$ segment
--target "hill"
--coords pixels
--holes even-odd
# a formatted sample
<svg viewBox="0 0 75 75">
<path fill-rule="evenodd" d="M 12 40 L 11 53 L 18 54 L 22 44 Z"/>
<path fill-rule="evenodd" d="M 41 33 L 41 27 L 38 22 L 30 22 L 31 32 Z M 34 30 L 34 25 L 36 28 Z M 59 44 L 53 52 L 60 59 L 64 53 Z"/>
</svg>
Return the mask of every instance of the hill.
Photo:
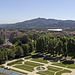
<svg viewBox="0 0 75 75">
<path fill-rule="evenodd" d="M 52 27 L 59 28 L 67 28 L 65 27 L 70 28 L 71 28 L 75 27 L 75 21 L 71 20 L 63 20 L 49 19 L 41 18 L 37 18 L 35 19 L 29 20 L 22 22 L 20 22 L 12 24 L 0 24 L 0 27 L 10 27 L 8 28 L 12 27 L 13 29 L 13 27 L 20 28 L 48 28 Z"/>
</svg>

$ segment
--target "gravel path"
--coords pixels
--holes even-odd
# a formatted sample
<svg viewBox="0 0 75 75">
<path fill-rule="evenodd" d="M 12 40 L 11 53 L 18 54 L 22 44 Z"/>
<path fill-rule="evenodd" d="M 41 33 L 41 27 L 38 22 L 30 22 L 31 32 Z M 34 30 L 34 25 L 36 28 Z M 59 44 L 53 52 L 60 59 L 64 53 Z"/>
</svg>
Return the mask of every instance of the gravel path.
<svg viewBox="0 0 75 75">
<path fill-rule="evenodd" d="M 29 75 L 40 75 L 35 73 L 39 72 L 35 69 L 33 70 L 35 71 L 31 72 L 17 68 L 16 68 L 12 66 L 18 65 L 22 65 L 27 61 L 28 61 L 32 62 L 37 63 L 45 65 L 43 66 L 47 68 L 49 66 L 55 67 L 58 68 L 62 68 L 63 70 L 66 69 L 72 71 L 71 73 L 64 73 L 61 75 L 75 75 L 75 69 L 71 69 L 69 68 L 63 67 L 52 65 L 52 62 L 48 61 L 47 60 L 48 64 L 43 63 L 35 61 L 29 60 L 31 59 L 19 58 L 25 61 L 22 62 L 22 64 L 17 64 L 10 66 L 7 65 L 7 64 L 12 62 L 15 61 L 19 60 L 20 59 L 11 60 L 13 61 L 8 61 L 4 64 L 3 65 L 3 66 L 8 67 L 15 70 L 26 73 Z M 59 71 L 57 71 L 53 74 L 56 75 L 56 73 Z"/>
</svg>

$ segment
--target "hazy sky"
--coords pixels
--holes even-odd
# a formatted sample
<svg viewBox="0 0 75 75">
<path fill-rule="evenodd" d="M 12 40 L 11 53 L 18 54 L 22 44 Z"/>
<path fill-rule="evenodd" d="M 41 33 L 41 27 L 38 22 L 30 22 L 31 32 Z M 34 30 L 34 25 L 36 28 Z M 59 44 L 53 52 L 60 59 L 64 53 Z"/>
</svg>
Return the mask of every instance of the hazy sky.
<svg viewBox="0 0 75 75">
<path fill-rule="evenodd" d="M 71 20 L 75 20 L 75 0 L 0 0 L 0 23 L 12 23 L 19 22 L 31 19 L 38 18 L 38 17 L 45 18 L 59 19 L 63 19 L 68 20 L 66 19 Z"/>
</svg>

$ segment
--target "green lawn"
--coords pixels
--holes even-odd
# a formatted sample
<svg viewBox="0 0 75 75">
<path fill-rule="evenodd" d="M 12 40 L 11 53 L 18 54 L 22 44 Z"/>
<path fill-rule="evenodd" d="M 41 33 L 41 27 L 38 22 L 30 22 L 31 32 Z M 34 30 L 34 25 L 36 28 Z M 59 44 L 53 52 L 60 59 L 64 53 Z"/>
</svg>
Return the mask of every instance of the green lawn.
<svg viewBox="0 0 75 75">
<path fill-rule="evenodd" d="M 49 69 L 46 71 L 42 71 L 38 72 L 38 74 L 45 75 L 54 75 L 55 72 L 61 70 L 61 68 L 54 67 L 50 66 L 46 67 Z"/>
<path fill-rule="evenodd" d="M 26 63 L 25 61 L 25 65 L 30 65 L 35 67 L 36 66 L 41 66 L 39 65 L 43 66 L 43 64 L 40 64 L 27 61 Z"/>
<path fill-rule="evenodd" d="M 43 75 L 54 75 L 54 72 L 48 70 L 46 71 L 42 71 L 38 72 L 38 74 Z"/>
<path fill-rule="evenodd" d="M 26 56 L 25 59 L 29 59 L 33 57 L 30 56 Z"/>
<path fill-rule="evenodd" d="M 64 64 L 61 62 L 59 63 L 54 63 L 53 65 L 64 67 L 68 66 L 66 67 L 68 68 L 75 69 L 75 63 L 73 64 Z"/>
<path fill-rule="evenodd" d="M 55 67 L 49 66 L 48 65 L 48 70 L 54 71 L 58 71 L 63 69 Z"/>
<path fill-rule="evenodd" d="M 21 58 L 20 60 L 14 61 L 10 63 L 6 64 L 9 66 L 11 66 L 15 64 L 22 64 L 22 60 L 23 61 Z"/>
<path fill-rule="evenodd" d="M 43 58 L 35 58 L 37 59 L 32 59 L 32 61 L 35 61 L 43 63 L 48 63 L 47 60 L 43 60 Z"/>
<path fill-rule="evenodd" d="M 55 74 L 57 75 L 61 75 L 63 73 L 71 73 L 71 71 L 69 70 L 64 69 L 63 71 L 60 71 Z"/>
<path fill-rule="evenodd" d="M 4 68 L 4 66 L 0 65 L 0 68 Z"/>
<path fill-rule="evenodd" d="M 65 70 L 61 71 L 63 69 L 59 68 L 50 66 L 48 66 L 48 70 L 47 71 L 43 71 L 37 72 L 38 74 L 45 75 L 54 75 L 55 72 L 57 72 L 56 75 L 61 75 L 63 73 L 71 73 L 71 71 L 64 69 Z"/>
<path fill-rule="evenodd" d="M 23 60 L 22 59 L 15 61 L 7 64 L 10 66 L 16 64 L 18 64 L 14 66 L 14 67 L 24 70 L 31 72 L 34 71 L 34 67 L 41 66 L 45 66 L 42 64 L 36 63 L 28 61 L 25 62 L 24 65 L 18 65 L 21 64 Z M 55 72 L 57 72 L 56 75 L 61 75 L 63 73 L 70 73 L 71 71 L 64 69 L 63 71 L 62 68 L 52 67 L 54 66 L 48 66 L 47 68 L 49 69 L 46 71 L 41 71 L 37 72 L 37 74 L 44 75 L 54 75 Z M 64 61 L 59 62 L 61 63 L 54 62 L 53 65 L 55 65 L 65 67 L 67 66 L 69 68 L 74 68 L 75 70 L 75 63 L 70 65 L 68 64 L 66 64 L 66 65 L 62 63 Z M 38 58 L 36 59 L 30 59 L 33 61 L 41 62 L 42 63 L 46 63 L 47 64 L 48 63 L 47 60 L 43 60 L 43 58 Z M 28 75 L 26 73 L 20 72 L 12 69 L 13 71 L 21 73 L 25 75 Z M 27 58 L 32 58 L 30 56 Z"/>
<path fill-rule="evenodd" d="M 13 66 L 20 69 L 26 70 L 31 72 L 34 71 L 34 67 L 42 65 L 40 66 L 43 66 L 43 64 L 40 64 L 27 61 L 27 63 L 26 61 L 24 65 L 19 65 Z"/>
</svg>

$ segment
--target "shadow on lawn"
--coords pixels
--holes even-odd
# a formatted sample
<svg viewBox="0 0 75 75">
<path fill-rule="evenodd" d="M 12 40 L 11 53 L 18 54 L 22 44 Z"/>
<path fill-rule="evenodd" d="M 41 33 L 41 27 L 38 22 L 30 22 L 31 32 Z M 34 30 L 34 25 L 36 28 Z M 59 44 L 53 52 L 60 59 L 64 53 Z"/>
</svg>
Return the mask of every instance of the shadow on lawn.
<svg viewBox="0 0 75 75">
<path fill-rule="evenodd" d="M 35 59 L 39 58 L 43 58 L 43 60 L 50 60 L 57 61 L 61 60 L 63 56 L 57 57 L 52 57 L 49 55 L 44 56 L 43 54 L 36 54 L 31 56 L 33 57 L 31 58 Z"/>
<path fill-rule="evenodd" d="M 44 60 L 50 60 L 57 61 L 61 60 L 63 56 L 57 57 L 52 57 L 49 55 L 48 55 L 44 57 Z"/>
<path fill-rule="evenodd" d="M 37 55 L 32 55 L 32 58 L 35 59 L 45 57 L 41 54 L 35 54 Z"/>
<path fill-rule="evenodd" d="M 72 60 L 65 60 L 61 63 L 66 64 L 74 64 L 74 61 Z"/>
</svg>

